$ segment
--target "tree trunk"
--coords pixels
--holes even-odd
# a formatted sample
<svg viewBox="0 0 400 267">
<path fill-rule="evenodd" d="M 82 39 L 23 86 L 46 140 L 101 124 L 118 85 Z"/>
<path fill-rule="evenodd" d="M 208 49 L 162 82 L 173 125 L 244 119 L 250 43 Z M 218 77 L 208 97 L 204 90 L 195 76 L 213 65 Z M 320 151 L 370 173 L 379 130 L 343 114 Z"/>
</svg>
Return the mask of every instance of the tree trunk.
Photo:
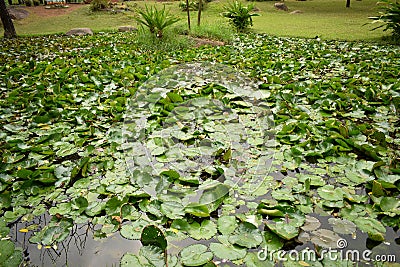
<svg viewBox="0 0 400 267">
<path fill-rule="evenodd" d="M 190 12 L 189 8 L 190 10 L 189 5 L 189 0 L 186 0 L 187 12 L 188 25 L 189 33 L 191 29 L 190 22 Z"/>
<path fill-rule="evenodd" d="M 202 4 L 203 6 L 202 0 L 199 0 L 198 11 L 198 18 L 197 22 L 198 26 L 200 26 L 201 20 Z"/>
<path fill-rule="evenodd" d="M 346 0 L 346 8 L 349 8 L 350 6 L 350 0 Z"/>
<path fill-rule="evenodd" d="M 0 0 L 0 14 L 1 20 L 3 24 L 4 30 L 4 37 L 7 38 L 13 38 L 17 37 L 17 35 L 10 15 L 7 9 L 5 2 L 5 0 Z"/>
</svg>

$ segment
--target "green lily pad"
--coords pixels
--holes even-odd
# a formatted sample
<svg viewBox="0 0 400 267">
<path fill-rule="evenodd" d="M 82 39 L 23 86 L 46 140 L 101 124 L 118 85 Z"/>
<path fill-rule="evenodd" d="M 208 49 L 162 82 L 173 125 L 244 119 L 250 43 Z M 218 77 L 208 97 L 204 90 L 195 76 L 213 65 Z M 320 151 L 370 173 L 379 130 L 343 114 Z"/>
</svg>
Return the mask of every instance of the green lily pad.
<svg viewBox="0 0 400 267">
<path fill-rule="evenodd" d="M 340 234 L 354 234 L 356 231 L 356 225 L 352 222 L 345 219 L 331 218 L 329 218 L 328 221 L 331 226 L 332 224 L 333 231 Z"/>
<path fill-rule="evenodd" d="M 246 267 L 274 267 L 275 265 L 276 264 L 272 261 L 267 259 L 266 256 L 268 255 L 262 255 L 264 254 L 259 252 L 257 253 L 247 253 L 246 258 L 245 256 L 244 261 L 246 265 Z"/>
<path fill-rule="evenodd" d="M 264 231 L 263 234 L 263 240 L 262 247 L 263 249 L 267 249 L 267 251 L 276 251 L 282 248 L 285 242 L 284 239 L 283 239 L 273 232 L 271 231 Z"/>
<path fill-rule="evenodd" d="M 306 218 L 305 223 L 301 228 L 302 230 L 307 231 L 313 231 L 317 229 L 321 226 L 321 224 L 320 220 L 314 217 L 306 215 Z"/>
<path fill-rule="evenodd" d="M 230 261 L 242 259 L 246 256 L 247 252 L 245 248 L 236 247 L 232 245 L 228 245 L 219 243 L 211 243 L 210 245 L 210 249 L 214 254 L 217 257 L 221 259 L 228 260 L 232 260 Z"/>
<path fill-rule="evenodd" d="M 154 246 L 159 248 L 164 251 L 166 250 L 167 246 L 167 242 L 165 237 L 162 231 L 157 227 L 153 225 L 147 225 L 142 231 L 140 240 L 144 247 L 145 246 Z"/>
<path fill-rule="evenodd" d="M 384 226 L 383 226 L 381 222 L 373 218 L 367 217 L 362 217 L 364 218 L 358 217 L 354 222 L 360 230 L 364 232 L 364 233 L 368 233 L 368 235 L 372 240 L 379 241 L 383 241 L 385 237 L 386 230 Z"/>
<path fill-rule="evenodd" d="M 120 233 L 124 238 L 133 240 L 137 240 L 141 238 L 141 235 L 143 230 L 149 223 L 150 222 L 140 219 L 139 220 L 132 222 L 134 223 L 126 224 L 122 225 L 120 232 Z"/>
<path fill-rule="evenodd" d="M 127 267 L 136 266 L 140 267 L 144 266 L 148 266 L 148 262 L 146 263 L 142 263 L 137 255 L 136 255 L 132 253 L 125 253 L 121 259 L 120 262 L 120 266 L 123 267 Z"/>
<path fill-rule="evenodd" d="M 194 222 L 191 224 L 189 224 L 188 233 L 192 238 L 198 240 L 203 239 L 207 239 L 205 240 L 212 238 L 217 232 L 217 227 L 215 223 L 209 220 L 203 220 L 200 225 L 198 222 Z"/>
<path fill-rule="evenodd" d="M 184 206 L 180 203 L 171 201 L 166 201 L 161 204 L 161 212 L 166 216 L 171 219 L 178 219 L 182 218 L 185 214 Z"/>
<path fill-rule="evenodd" d="M 224 235 L 229 235 L 234 232 L 238 225 L 237 221 L 235 216 L 223 216 L 219 218 L 217 223 L 219 232 Z"/>
<path fill-rule="evenodd" d="M 207 206 L 206 205 L 202 205 L 198 203 L 191 203 L 185 207 L 185 212 L 193 215 L 199 217 L 208 217 L 210 216 L 210 212 Z"/>
<path fill-rule="evenodd" d="M 338 241 L 342 238 L 334 232 L 326 229 L 320 229 L 312 232 L 311 242 L 321 247 L 326 248 L 337 248 L 338 244 Z"/>
<path fill-rule="evenodd" d="M 187 247 L 182 250 L 180 254 L 182 263 L 186 266 L 200 266 L 212 260 L 213 256 L 212 252 L 206 251 L 208 250 L 207 246 L 200 244 L 196 244 Z"/>
<path fill-rule="evenodd" d="M 325 185 L 325 186 L 318 188 L 317 191 L 321 198 L 322 198 L 329 201 L 339 201 L 343 200 L 344 193 L 342 189 L 340 188 L 336 188 L 332 185 Z"/>
<path fill-rule="evenodd" d="M 146 245 L 146 246 L 141 247 L 139 253 L 140 256 L 146 258 L 149 263 L 150 266 L 159 267 L 164 267 L 165 265 L 165 258 L 164 251 L 160 248 L 157 246 L 150 245 Z"/>
<path fill-rule="evenodd" d="M 261 234 L 261 233 L 256 226 L 250 223 L 246 222 L 242 222 L 236 229 L 229 239 L 229 242 L 243 247 L 252 248 L 257 247 L 262 242 L 263 238 Z"/>
<path fill-rule="evenodd" d="M 8 240 L 0 240 L 0 265 L 2 266 L 19 267 L 23 259 L 23 255 L 22 250 L 18 249 L 16 249 L 14 243 Z"/>
<path fill-rule="evenodd" d="M 281 221 L 279 222 L 273 223 L 269 223 L 266 225 L 269 229 L 280 237 L 284 239 L 289 240 L 299 235 L 299 227 L 297 227 L 291 224 L 286 223 L 286 222 Z"/>
<path fill-rule="evenodd" d="M 207 207 L 210 213 L 216 210 L 221 204 L 225 197 L 227 197 L 229 193 L 230 187 L 224 184 L 218 183 L 214 185 L 206 188 L 203 192 L 199 200 L 199 203 L 207 206 Z"/>
<path fill-rule="evenodd" d="M 396 214 L 400 214 L 400 208 L 399 210 L 400 205 L 400 201 L 398 198 L 390 197 L 383 197 L 381 201 L 380 202 L 380 207 L 383 211 L 388 212 L 390 212 Z"/>
</svg>

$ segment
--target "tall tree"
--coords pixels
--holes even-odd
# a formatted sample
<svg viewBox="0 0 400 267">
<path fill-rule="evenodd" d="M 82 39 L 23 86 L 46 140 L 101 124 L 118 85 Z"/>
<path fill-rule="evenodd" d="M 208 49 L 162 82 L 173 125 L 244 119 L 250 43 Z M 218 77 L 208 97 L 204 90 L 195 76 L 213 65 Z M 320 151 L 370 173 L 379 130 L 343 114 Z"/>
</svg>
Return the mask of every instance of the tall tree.
<svg viewBox="0 0 400 267">
<path fill-rule="evenodd" d="M 4 29 L 4 37 L 7 38 L 13 38 L 17 37 L 17 35 L 10 15 L 7 9 L 6 5 L 5 0 L 0 0 L 0 15 L 1 19 Z"/>
<path fill-rule="evenodd" d="M 346 7 L 349 8 L 350 6 L 350 0 L 346 0 Z"/>
</svg>

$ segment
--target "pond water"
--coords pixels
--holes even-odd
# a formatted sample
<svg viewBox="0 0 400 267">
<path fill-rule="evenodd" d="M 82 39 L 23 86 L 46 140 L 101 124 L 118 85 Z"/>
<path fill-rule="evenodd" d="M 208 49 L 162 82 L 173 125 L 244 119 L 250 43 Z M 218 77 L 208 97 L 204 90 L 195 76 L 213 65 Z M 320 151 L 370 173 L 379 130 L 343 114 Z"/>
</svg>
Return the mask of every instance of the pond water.
<svg viewBox="0 0 400 267">
<path fill-rule="evenodd" d="M 74 230 L 68 238 L 58 245 L 57 249 L 51 248 L 46 248 L 38 249 L 37 244 L 33 244 L 28 241 L 32 233 L 22 233 L 17 230 L 28 227 L 27 223 L 20 222 L 13 227 L 10 235 L 16 246 L 23 247 L 25 259 L 25 265 L 30 266 L 116 266 L 120 266 L 120 258 L 127 252 L 138 254 L 141 244 L 139 240 L 129 240 L 122 237 L 119 233 L 115 233 L 107 238 L 101 239 L 93 239 L 93 228 L 90 224 L 78 225 L 74 226 Z M 397 263 L 400 261 L 400 230 L 395 230 L 387 227 L 386 242 L 380 243 L 374 242 L 369 239 L 367 234 L 357 231 L 354 239 L 347 238 L 348 246 L 342 251 L 355 250 L 361 254 L 367 250 L 371 250 L 373 254 L 368 254 L 371 258 L 375 255 L 394 255 Z M 172 247 L 169 252 L 173 255 L 177 255 L 180 249 L 199 242 L 189 238 L 181 241 L 173 242 Z M 306 248 L 313 250 L 315 246 L 310 242 L 302 244 L 296 243 L 289 245 L 285 248 L 287 251 L 294 250 L 300 251 Z M 327 220 L 332 216 L 322 216 L 315 213 L 309 215 L 318 219 L 321 223 L 321 228 L 328 229 L 332 229 Z M 48 216 L 43 215 L 28 224 L 38 224 L 43 227 Z M 199 243 L 208 244 L 215 240 L 211 239 Z M 238 209 L 238 213 L 244 212 L 245 208 Z"/>
<path fill-rule="evenodd" d="M 297 179 L 296 174 L 307 174 L 305 170 L 297 169 L 293 171 L 280 172 L 282 166 L 273 166 L 273 153 L 266 149 L 258 154 L 256 147 L 264 144 L 257 143 L 260 136 L 261 141 L 266 141 L 273 147 L 274 139 L 271 121 L 265 120 L 257 121 L 258 116 L 251 118 L 256 122 L 252 125 L 238 125 L 239 112 L 224 108 L 224 101 L 212 101 L 196 98 L 196 101 L 188 101 L 177 110 L 182 112 L 170 112 L 163 125 L 165 131 L 157 132 L 158 136 L 149 142 L 146 134 L 152 113 L 155 109 L 154 103 L 167 96 L 166 92 L 172 88 L 178 87 L 193 90 L 193 83 L 201 84 L 197 89 L 214 82 L 232 90 L 232 97 L 239 106 L 246 107 L 248 98 L 263 99 L 261 90 L 257 94 L 250 90 L 256 85 L 244 77 L 238 76 L 236 72 L 225 67 L 211 66 L 204 64 L 191 64 L 166 71 L 161 75 L 152 79 L 139 89 L 138 97 L 131 103 L 130 110 L 124 125 L 132 133 L 122 146 L 133 148 L 125 162 L 131 174 L 137 171 L 150 170 L 149 180 L 140 185 L 144 192 L 153 198 L 160 197 L 157 186 L 164 186 L 159 174 L 172 166 L 180 166 L 181 173 L 191 174 L 195 168 L 204 169 L 216 162 L 216 157 L 202 154 L 199 147 L 207 151 L 212 149 L 211 141 L 223 142 L 229 136 L 229 143 L 220 154 L 218 163 L 226 172 L 218 178 L 212 177 L 221 184 L 227 183 L 231 187 L 238 185 L 242 191 L 258 189 L 266 176 L 271 176 L 271 183 L 280 183 L 286 178 Z M 31 266 L 119 266 L 122 257 L 126 252 L 138 254 L 142 245 L 140 241 L 123 238 L 118 231 L 102 239 L 94 238 L 94 226 L 89 223 L 74 225 L 73 230 L 69 236 L 55 247 L 39 247 L 28 242 L 32 232 L 22 233 L 18 231 L 36 223 L 40 230 L 49 220 L 49 215 L 45 214 L 28 223 L 20 222 L 14 225 L 11 232 L 11 239 L 24 250 L 25 264 Z M 400 229 L 386 228 L 385 242 L 375 242 L 369 239 L 368 235 L 358 230 L 349 235 L 339 235 L 346 244 L 342 251 L 356 251 L 361 254 L 368 250 L 373 254 L 366 255 L 372 258 L 375 255 L 389 256 L 400 262 Z M 212 140 L 203 139 L 195 149 L 189 150 L 182 146 L 179 152 L 185 152 L 185 157 L 178 158 L 182 153 L 172 154 L 179 160 L 173 160 L 157 161 L 156 157 L 168 152 L 169 146 L 176 148 L 176 139 L 187 141 L 187 135 L 191 134 L 191 127 L 198 127 L 193 121 L 205 122 L 207 118 L 215 116 L 221 124 L 216 126 L 232 127 L 227 129 L 226 136 L 214 134 Z M 260 194 L 252 199 L 247 199 L 248 193 L 241 198 L 240 193 L 234 193 L 237 199 L 244 203 L 236 207 L 236 215 L 245 214 L 263 199 L 272 199 L 273 190 L 268 189 L 266 194 Z M 294 250 L 299 251 L 306 249 L 316 250 L 315 242 L 311 242 L 306 230 L 297 237 L 284 244 L 283 250 L 288 251 Z M 335 218 L 315 204 L 312 213 L 307 214 L 308 218 L 314 219 L 321 224 L 314 229 L 329 230 L 330 234 L 334 232 L 330 220 Z M 215 237 L 206 241 L 189 238 L 170 242 L 169 254 L 177 255 L 182 248 L 194 244 L 203 244 L 208 245 L 212 242 L 218 242 Z M 200 201 L 206 190 L 198 187 L 194 195 L 185 195 L 181 200 L 191 203 Z M 270 116 L 267 106 L 260 106 L 256 103 L 257 112 L 262 111 L 266 119 Z M 235 157 L 237 165 L 228 167 L 221 163 L 225 156 L 228 161 Z M 249 167 L 246 163 L 253 158 L 263 157 L 263 160 Z M 169 189 L 177 184 L 168 184 L 164 180 L 166 194 L 178 192 Z M 265 216 L 258 229 L 262 231 L 270 221 Z M 183 166 L 189 157 L 194 167 Z M 175 135 L 168 144 L 164 135 Z M 207 76 L 205 80 L 196 80 L 196 75 Z M 260 252 L 263 247 L 248 249 L 253 252 Z M 262 124 L 261 134 L 253 129 Z M 167 97 L 179 99 L 179 94 L 171 94 Z M 175 129 L 180 123 L 187 131 Z M 249 174 L 246 179 L 242 179 L 243 170 Z M 214 212 L 221 216 L 221 207 Z M 243 135 L 236 141 L 238 131 Z M 226 260 L 227 266 L 236 266 Z M 156 138 L 161 138 L 160 144 L 155 142 Z M 211 221 L 216 222 L 216 216 L 212 216 Z M 185 115 L 193 113 L 197 115 L 191 117 Z M 367 193 L 361 188 L 360 195 Z M 181 183 L 185 186 L 190 179 Z M 253 144 L 249 144 L 248 139 L 252 139 Z M 244 190 L 240 187 L 248 183 Z M 237 95 L 247 96 L 238 99 Z M 324 181 L 332 184 L 336 181 Z M 368 264 L 361 259 L 361 264 Z M 250 176 L 252 184 L 247 180 Z M 204 109 L 205 113 L 197 112 Z M 221 262 L 215 258 L 215 263 Z M 214 133 L 212 128 L 209 132 Z"/>
<path fill-rule="evenodd" d="M 55 248 L 38 248 L 37 244 L 33 244 L 28 241 L 33 232 L 23 233 L 19 232 L 20 229 L 26 228 L 30 225 L 36 224 L 41 228 L 45 226 L 50 217 L 47 213 L 28 223 L 20 222 L 14 225 L 10 234 L 11 238 L 17 246 L 22 247 L 24 251 L 25 261 L 24 265 L 32 266 L 119 266 L 122 256 L 127 252 L 138 254 L 142 243 L 138 240 L 129 240 L 122 237 L 118 232 L 110 235 L 109 237 L 100 239 L 93 237 L 94 226 L 88 223 L 74 226 L 70 236 Z M 366 257 L 373 258 L 377 255 L 391 260 L 395 259 L 395 262 L 400 262 L 400 229 L 395 229 L 388 227 L 386 229 L 386 242 L 376 242 L 369 239 L 367 234 L 357 230 L 355 234 L 351 236 L 347 235 L 341 235 L 347 242 L 347 246 L 341 251 L 350 258 L 354 254 L 353 261 L 360 263 L 360 266 L 371 266 L 371 264 L 362 259 L 364 252 Z M 168 252 L 169 255 L 178 255 L 180 250 L 185 247 L 198 243 L 208 245 L 217 240 L 213 239 L 200 241 L 188 238 L 183 240 L 171 242 Z M 302 243 L 302 241 L 286 243 L 283 249 L 288 252 L 293 250 L 300 251 L 306 249 L 315 250 L 315 245 L 309 241 Z M 318 219 L 321 224 L 320 228 L 332 230 L 332 226 L 328 220 L 334 217 L 321 210 L 307 215 Z M 278 172 L 272 174 L 276 180 L 280 180 L 284 177 L 294 175 L 296 171 L 289 171 L 285 174 Z M 250 210 L 246 205 L 241 205 L 236 209 L 236 214 L 244 214 Z M 227 266 L 238 266 L 228 261 L 222 262 Z M 258 252 L 264 248 L 260 247 L 257 249 L 252 249 L 248 251 Z M 214 259 L 215 264 L 222 263 L 219 259 Z M 263 199 L 265 196 L 260 196 L 256 201 Z M 280 262 L 277 266 L 281 266 L 284 262 Z M 357 256 L 354 252 L 360 253 Z M 359 256 L 359 260 L 355 259 Z"/>
<path fill-rule="evenodd" d="M 57 249 L 52 247 L 48 248 L 43 247 L 39 249 L 37 244 L 33 244 L 29 242 L 32 232 L 22 233 L 19 230 L 33 224 L 37 224 L 40 228 L 44 227 L 49 219 L 48 214 L 35 218 L 30 224 L 21 222 L 15 225 L 12 229 L 10 234 L 17 247 L 22 247 L 24 251 L 25 261 L 26 265 L 31 266 L 119 266 L 120 260 L 124 253 L 128 252 L 137 253 L 141 245 L 140 240 L 129 240 L 122 237 L 119 233 L 115 233 L 104 239 L 93 239 L 93 226 L 89 224 L 75 225 L 69 237 L 65 240 L 57 245 Z"/>
</svg>

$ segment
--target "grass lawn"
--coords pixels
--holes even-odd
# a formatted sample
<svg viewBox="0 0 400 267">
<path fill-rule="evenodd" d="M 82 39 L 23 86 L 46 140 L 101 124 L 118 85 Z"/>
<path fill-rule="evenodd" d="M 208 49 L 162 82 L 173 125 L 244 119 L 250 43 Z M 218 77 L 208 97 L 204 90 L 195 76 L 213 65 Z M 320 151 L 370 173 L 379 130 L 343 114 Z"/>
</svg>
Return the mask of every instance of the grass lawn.
<svg viewBox="0 0 400 267">
<path fill-rule="evenodd" d="M 382 30 L 370 31 L 372 25 L 363 25 L 369 21 L 367 17 L 377 15 L 376 0 L 352 1 L 351 8 L 345 8 L 345 0 L 334 0 L 328 1 L 322 0 L 302 1 L 289 0 L 285 2 L 290 12 L 276 10 L 273 6 L 274 2 L 255 2 L 255 6 L 261 11 L 257 11 L 261 16 L 255 17 L 253 30 L 258 33 L 265 33 L 277 36 L 283 36 L 313 38 L 318 35 L 321 39 L 355 40 L 376 41 L 386 34 Z M 186 20 L 185 15 L 178 7 L 179 1 L 163 3 L 148 1 L 126 2 L 132 11 L 116 14 L 102 12 L 90 13 L 88 4 L 66 15 L 55 17 L 40 17 L 33 14 L 26 19 L 14 22 L 18 35 L 63 33 L 74 27 L 88 27 L 96 31 L 115 31 L 119 25 L 135 24 L 134 17 L 134 7 L 142 7 L 147 4 L 154 4 L 158 6 L 167 5 L 172 13 L 182 18 L 179 27 L 185 27 Z M 227 20 L 221 17 L 221 13 L 228 0 L 210 2 L 203 14 L 203 22 L 207 25 L 216 25 L 220 28 L 229 27 Z M 197 13 L 192 11 L 192 24 L 196 24 Z M 289 14 L 295 10 L 300 10 L 302 14 Z"/>
</svg>

